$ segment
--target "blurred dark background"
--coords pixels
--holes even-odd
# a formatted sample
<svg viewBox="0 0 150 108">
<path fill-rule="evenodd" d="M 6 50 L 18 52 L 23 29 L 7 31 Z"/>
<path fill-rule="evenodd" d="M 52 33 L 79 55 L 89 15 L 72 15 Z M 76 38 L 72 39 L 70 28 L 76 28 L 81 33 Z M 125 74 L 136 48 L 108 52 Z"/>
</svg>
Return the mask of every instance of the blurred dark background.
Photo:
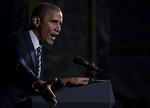
<svg viewBox="0 0 150 108">
<path fill-rule="evenodd" d="M 107 65 L 108 45 L 110 40 L 109 33 L 110 20 L 109 9 L 109 1 L 107 0 L 100 1 L 96 0 L 55 0 L 15 0 L 3 1 L 5 0 L 1 1 L 1 32 L 5 34 L 6 33 L 14 31 L 23 30 L 28 27 L 28 26 L 30 22 L 30 17 L 33 7 L 39 2 L 43 2 L 45 1 L 53 3 L 59 6 L 62 10 L 64 15 L 64 19 L 61 33 L 60 34 L 56 40 L 53 46 L 45 45 L 44 46 L 44 52 L 45 56 L 44 57 L 46 61 L 45 64 L 45 72 L 43 77 L 46 78 L 58 76 L 62 77 L 73 76 L 80 76 L 84 75 L 87 69 L 87 68 L 73 63 L 72 61 L 75 55 L 78 55 L 84 58 L 88 61 L 90 62 L 94 62 L 98 67 L 103 68 L 103 74 L 99 76 L 101 76 L 101 78 L 108 78 L 107 71 Z"/>
<path fill-rule="evenodd" d="M 80 76 L 84 75 L 86 71 L 86 67 L 84 67 L 77 65 L 72 62 L 73 56 L 78 55 L 84 57 L 86 60 L 94 62 L 97 66 L 103 69 L 103 72 L 99 75 L 98 79 L 110 79 L 112 83 L 113 90 L 117 101 L 130 104 L 142 104 L 150 100 L 150 84 L 149 76 L 150 68 L 150 4 L 148 0 L 136 1 L 138 0 L 6 0 L 1 0 L 0 6 L 1 18 L 0 16 L 1 25 L 0 23 L 1 34 L 1 38 L 5 37 L 5 34 L 12 31 L 21 30 L 25 29 L 29 24 L 29 19 L 31 11 L 36 3 L 40 2 L 45 1 L 53 3 L 57 5 L 62 9 L 64 16 L 64 21 L 60 35 L 56 40 L 53 46 L 44 45 L 44 51 L 46 63 L 45 64 L 46 69 L 43 78 L 48 79 L 46 78 L 58 76 L 62 77 L 73 76 Z"/>
</svg>

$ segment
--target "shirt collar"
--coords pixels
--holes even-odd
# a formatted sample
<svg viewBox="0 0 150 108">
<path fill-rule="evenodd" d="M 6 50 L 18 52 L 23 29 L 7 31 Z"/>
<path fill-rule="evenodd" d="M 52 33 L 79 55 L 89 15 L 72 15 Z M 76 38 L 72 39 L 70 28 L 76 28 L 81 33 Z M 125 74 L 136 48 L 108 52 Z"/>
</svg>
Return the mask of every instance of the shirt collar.
<svg viewBox="0 0 150 108">
<path fill-rule="evenodd" d="M 29 30 L 29 32 L 31 39 L 32 42 L 35 50 L 36 49 L 39 47 L 41 47 L 41 46 L 37 37 L 32 30 Z"/>
</svg>

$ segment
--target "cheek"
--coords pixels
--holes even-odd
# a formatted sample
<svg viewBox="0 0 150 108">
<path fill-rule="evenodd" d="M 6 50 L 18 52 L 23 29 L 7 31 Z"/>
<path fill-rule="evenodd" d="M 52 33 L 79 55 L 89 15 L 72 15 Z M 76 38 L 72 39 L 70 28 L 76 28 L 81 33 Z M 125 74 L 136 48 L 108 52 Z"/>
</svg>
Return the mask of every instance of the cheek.
<svg viewBox="0 0 150 108">
<path fill-rule="evenodd" d="M 54 24 L 50 23 L 49 23 L 48 27 L 51 31 L 54 30 L 55 26 Z"/>
<path fill-rule="evenodd" d="M 51 33 L 51 30 L 47 28 L 46 28 L 42 30 L 42 33 L 44 37 L 42 38 L 46 38 L 45 39 L 49 37 Z"/>
<path fill-rule="evenodd" d="M 42 30 L 46 32 L 44 33 L 50 32 L 53 28 L 52 24 L 48 23 L 45 23 L 44 25 L 43 23 Z"/>
</svg>

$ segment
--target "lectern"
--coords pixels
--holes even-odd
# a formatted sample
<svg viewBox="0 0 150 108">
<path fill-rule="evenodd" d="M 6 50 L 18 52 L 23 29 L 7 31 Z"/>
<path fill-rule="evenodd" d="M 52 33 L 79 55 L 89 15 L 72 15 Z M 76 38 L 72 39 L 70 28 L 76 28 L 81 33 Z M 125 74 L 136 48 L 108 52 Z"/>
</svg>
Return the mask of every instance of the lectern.
<svg viewBox="0 0 150 108">
<path fill-rule="evenodd" d="M 75 87 L 70 88 L 66 87 L 65 87 L 60 90 L 55 92 L 55 93 L 57 97 L 58 103 L 56 107 L 54 108 L 111 108 L 111 107 L 114 103 L 115 102 L 113 93 L 110 80 L 100 80 L 98 81 L 85 86 Z M 39 96 L 35 96 L 34 98 L 33 96 L 33 108 L 51 108 L 51 106 L 47 103 Z"/>
</svg>

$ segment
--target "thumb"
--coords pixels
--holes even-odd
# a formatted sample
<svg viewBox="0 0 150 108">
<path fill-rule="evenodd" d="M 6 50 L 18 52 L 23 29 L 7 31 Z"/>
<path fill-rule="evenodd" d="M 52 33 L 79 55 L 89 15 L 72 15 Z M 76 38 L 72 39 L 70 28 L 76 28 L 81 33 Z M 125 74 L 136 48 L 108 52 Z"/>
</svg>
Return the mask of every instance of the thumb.
<svg viewBox="0 0 150 108">
<path fill-rule="evenodd" d="M 54 78 L 50 80 L 45 83 L 51 85 L 58 80 L 58 78 Z"/>
</svg>

